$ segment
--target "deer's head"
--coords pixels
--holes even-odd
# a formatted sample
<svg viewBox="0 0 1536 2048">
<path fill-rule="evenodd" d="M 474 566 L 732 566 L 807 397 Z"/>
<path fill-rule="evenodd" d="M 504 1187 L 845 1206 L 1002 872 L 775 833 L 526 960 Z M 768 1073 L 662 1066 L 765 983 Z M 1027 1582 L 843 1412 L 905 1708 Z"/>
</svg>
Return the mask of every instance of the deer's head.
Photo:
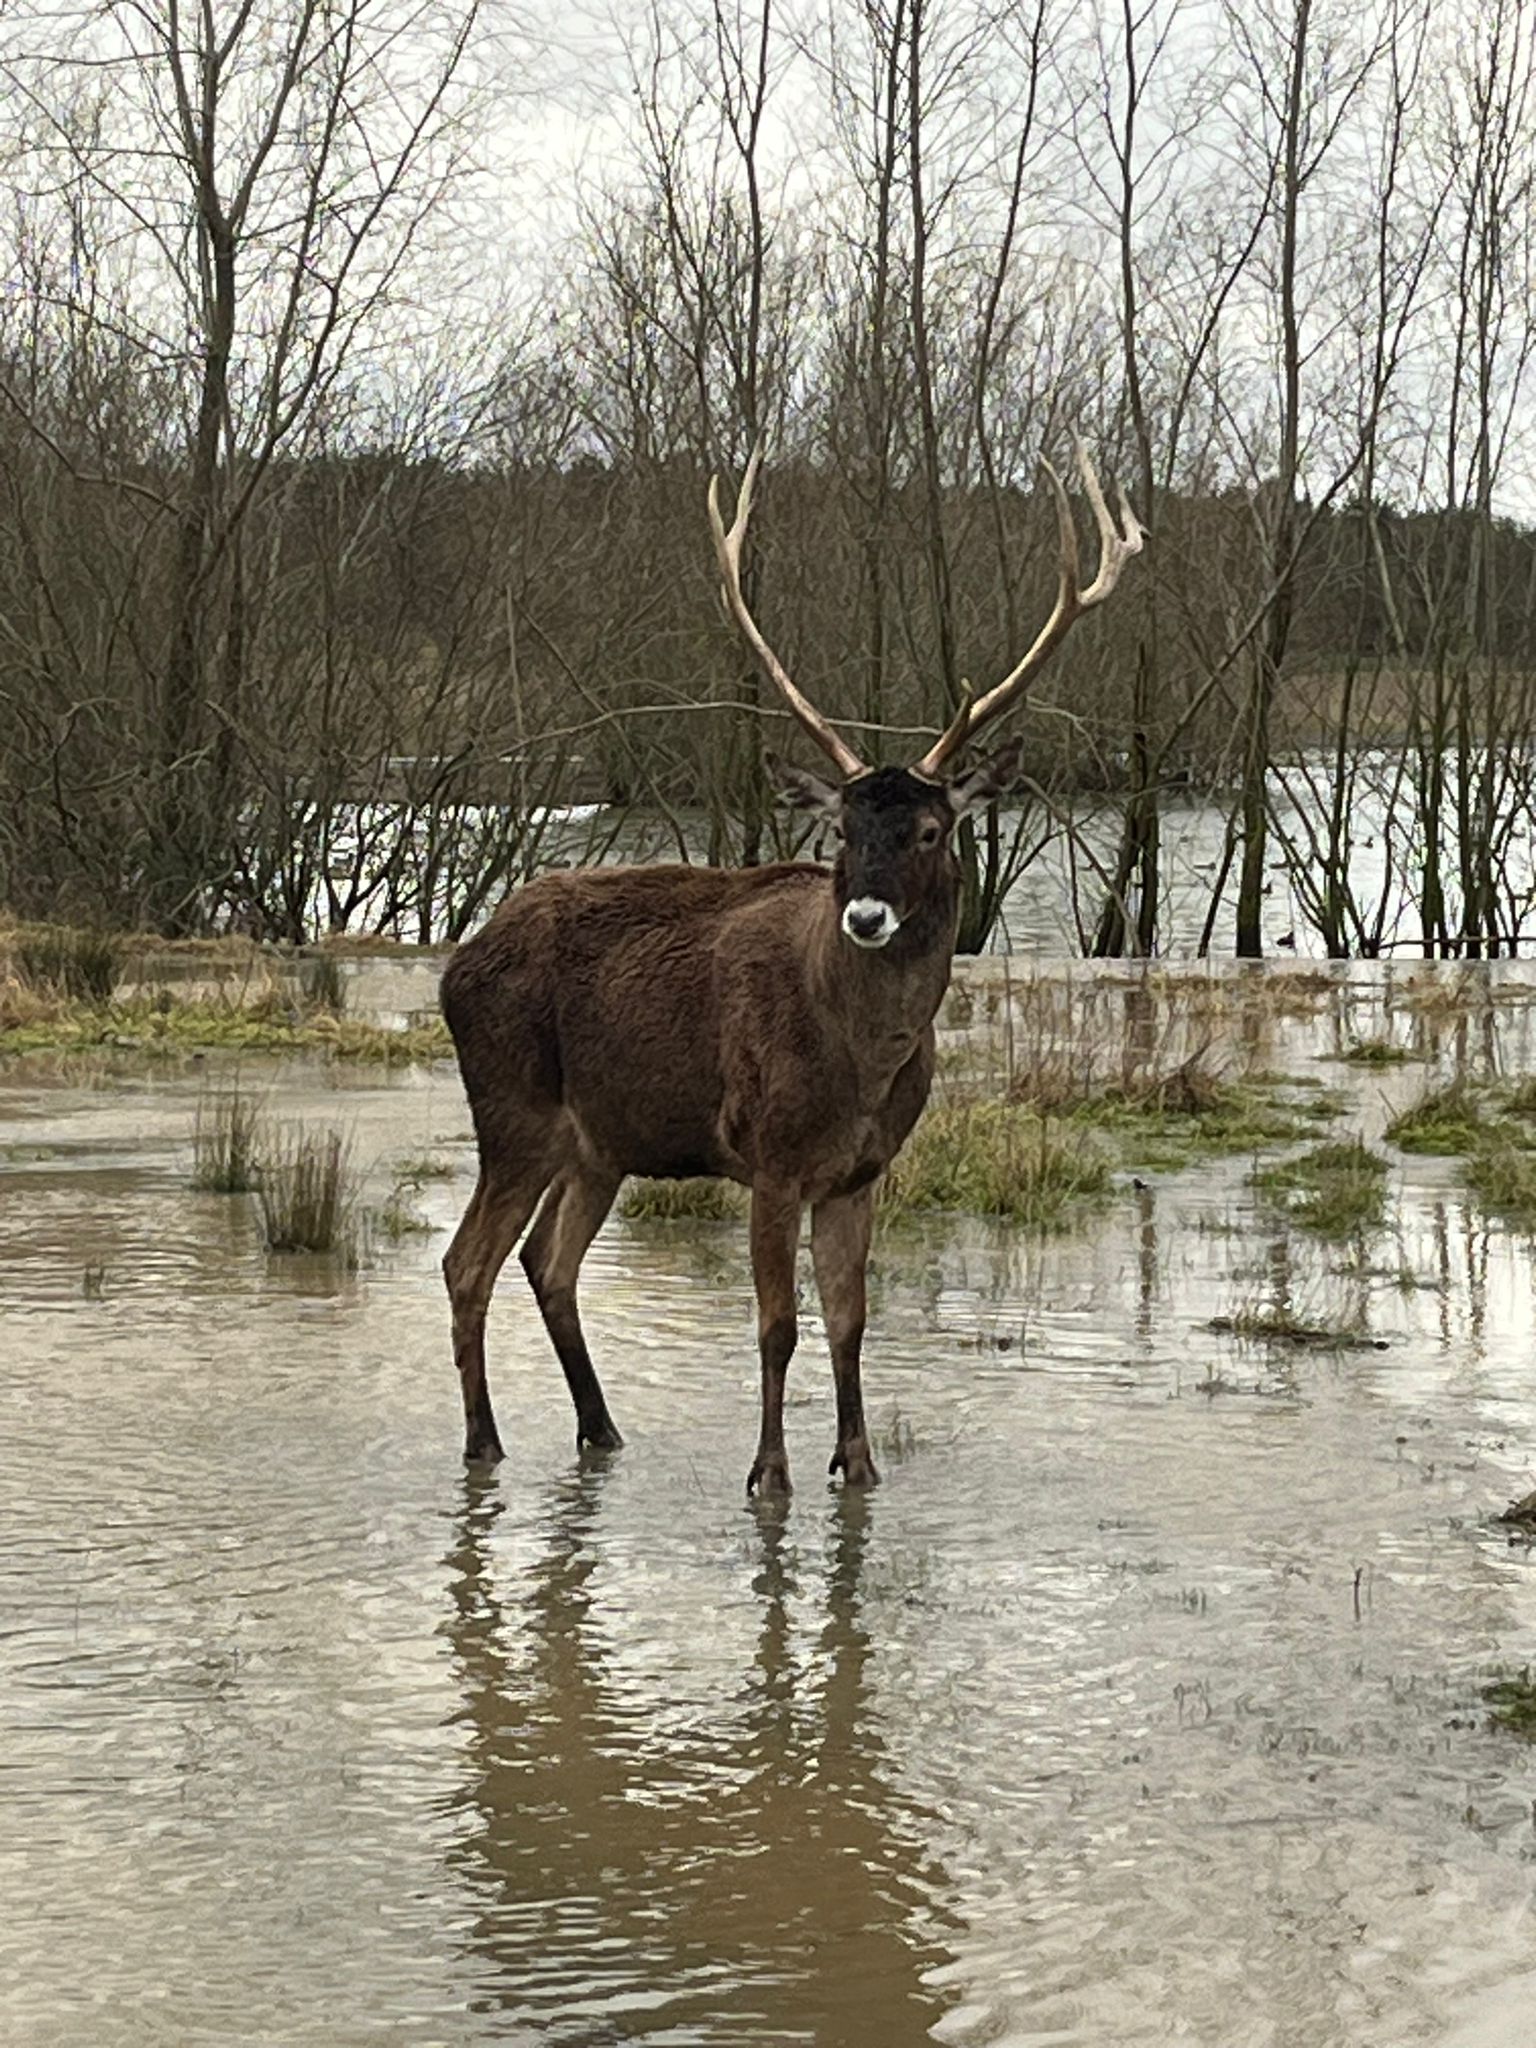
<svg viewBox="0 0 1536 2048">
<path fill-rule="evenodd" d="M 948 919 L 953 913 L 960 875 L 951 836 L 960 818 L 1001 792 L 1014 777 L 1020 750 L 1016 742 L 960 778 L 935 781 L 902 767 L 873 768 L 837 785 L 799 768 L 773 762 L 785 802 L 816 814 L 834 834 L 839 846 L 832 873 L 842 932 L 854 945 L 872 950 L 884 947 L 905 927 L 915 924 L 926 930 L 933 918 Z"/>
<path fill-rule="evenodd" d="M 741 589 L 741 556 L 761 454 L 761 443 L 750 459 L 728 531 L 719 510 L 718 478 L 709 484 L 708 509 L 726 606 L 794 716 L 841 773 L 836 785 L 797 769 L 780 768 L 789 801 L 818 812 L 841 840 L 834 876 L 843 933 L 858 947 L 884 948 L 909 922 L 952 913 L 959 876 L 950 838 L 958 820 L 1008 787 L 1018 770 L 1019 748 L 1014 742 L 956 779 L 944 771 L 978 733 L 1022 700 L 1031 679 L 1081 615 L 1110 596 L 1126 559 L 1140 551 L 1144 533 L 1121 492 L 1117 516 L 1111 513 L 1094 470 L 1080 444 L 1075 449 L 1078 470 L 1098 526 L 1101 559 L 1091 585 L 1081 585 L 1077 530 L 1060 477 L 1045 463 L 1059 516 L 1059 580 L 1056 604 L 1037 637 L 1010 674 L 975 702 L 967 690 L 947 730 L 911 767 L 869 767 L 797 688 L 752 619 Z"/>
</svg>

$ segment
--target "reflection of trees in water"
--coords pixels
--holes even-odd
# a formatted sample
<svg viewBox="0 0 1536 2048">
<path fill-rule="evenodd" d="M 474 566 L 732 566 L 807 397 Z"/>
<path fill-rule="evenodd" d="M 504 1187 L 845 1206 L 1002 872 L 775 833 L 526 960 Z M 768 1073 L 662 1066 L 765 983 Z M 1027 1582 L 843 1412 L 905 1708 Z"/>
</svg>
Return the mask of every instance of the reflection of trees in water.
<svg viewBox="0 0 1536 2048">
<path fill-rule="evenodd" d="M 921 1979 L 946 1956 L 923 1932 L 939 1879 L 902 1823 L 868 1697 L 869 1638 L 863 1623 L 860 1580 L 871 1505 L 860 1493 L 835 1498 L 819 1635 L 811 1646 L 790 1614 L 801 1592 L 783 1521 L 763 1515 L 756 1537 L 761 1615 L 754 1658 L 734 1699 L 724 1694 L 702 1768 L 696 1743 L 678 1760 L 657 1739 L 657 1718 L 618 1674 L 597 1622 L 602 1572 L 594 1542 L 604 1475 L 590 1469 L 558 1484 L 542 1522 L 541 1554 L 514 1599 L 497 1587 L 492 1540 L 506 1504 L 494 1486 L 469 1480 L 448 1563 L 452 1612 L 447 1627 L 464 1701 L 463 1833 L 450 1857 L 476 1908 L 467 1943 L 477 1967 L 476 2010 L 524 2021 L 549 2043 L 801 2041 L 923 2042 L 943 2006 Z"/>
</svg>

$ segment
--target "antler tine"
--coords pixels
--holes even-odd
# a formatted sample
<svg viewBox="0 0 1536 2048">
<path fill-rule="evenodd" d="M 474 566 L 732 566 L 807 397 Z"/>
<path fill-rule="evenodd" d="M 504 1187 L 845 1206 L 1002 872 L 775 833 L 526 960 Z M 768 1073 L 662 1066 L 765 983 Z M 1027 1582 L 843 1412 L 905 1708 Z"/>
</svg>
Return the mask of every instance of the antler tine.
<svg viewBox="0 0 1536 2048">
<path fill-rule="evenodd" d="M 719 478 L 712 475 L 708 490 L 708 515 L 722 581 L 722 599 L 771 681 L 776 685 L 796 719 L 848 779 L 866 772 L 866 766 L 819 711 L 800 692 L 758 628 L 745 602 L 740 579 L 741 554 L 763 449 L 761 438 L 753 449 L 738 494 L 734 522 L 727 532 L 719 506 Z"/>
<path fill-rule="evenodd" d="M 1079 474 L 1095 515 L 1100 541 L 1100 563 L 1091 585 L 1082 589 L 1077 529 L 1061 478 L 1050 463 L 1042 459 L 1041 467 L 1049 481 L 1057 513 L 1059 541 L 1059 577 L 1057 598 L 1051 614 L 1029 649 L 1008 676 L 972 705 L 967 696 L 945 732 L 911 772 L 935 780 L 944 766 L 982 727 L 1008 711 L 1081 614 L 1103 601 L 1113 590 L 1125 561 L 1141 550 L 1144 534 L 1122 491 L 1118 491 L 1119 523 L 1110 512 L 1096 473 L 1080 440 L 1074 442 L 1074 452 Z"/>
<path fill-rule="evenodd" d="M 1105 599 L 1113 589 L 1125 560 L 1140 551 L 1144 541 L 1144 531 L 1129 505 L 1122 488 L 1116 487 L 1118 518 L 1110 512 L 1098 478 L 1081 440 L 1074 440 L 1074 453 L 1080 477 L 1096 518 L 1100 541 L 1100 564 L 1093 583 L 1081 595 L 1081 608 L 1085 610 Z"/>
</svg>

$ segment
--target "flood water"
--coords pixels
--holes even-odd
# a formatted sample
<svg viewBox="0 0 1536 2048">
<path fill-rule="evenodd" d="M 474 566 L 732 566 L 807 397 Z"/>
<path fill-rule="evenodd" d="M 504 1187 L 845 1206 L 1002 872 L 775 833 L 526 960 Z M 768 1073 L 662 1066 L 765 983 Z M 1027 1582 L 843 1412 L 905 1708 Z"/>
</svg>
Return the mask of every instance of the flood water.
<svg viewBox="0 0 1536 2048">
<path fill-rule="evenodd" d="M 356 1274 L 263 1255 L 247 1200 L 191 1193 L 186 1171 L 200 1072 L 0 1078 L 0 2039 L 13 2048 L 179 2044 L 891 2044 L 1212 2044 L 1212 2048 L 1501 2048 L 1528 2040 L 1536 1969 L 1536 1772 L 1530 1750 L 1488 1725 L 1480 1685 L 1536 1655 L 1536 1564 L 1489 1517 L 1536 1481 L 1532 1248 L 1467 1212 L 1449 1161 L 1398 1162 L 1394 1225 L 1351 1270 L 1253 1205 L 1242 1160 L 1124 1185 L 1100 1222 L 1042 1245 L 969 1222 L 888 1229 L 877 1246 L 866 1379 L 886 1483 L 868 1498 L 827 1489 L 833 1396 L 809 1294 L 787 1421 L 797 1495 L 776 1511 L 744 1502 L 757 1398 L 743 1229 L 609 1222 L 586 1265 L 587 1328 L 628 1448 L 607 1463 L 577 1463 L 565 1388 L 514 1265 L 492 1313 L 492 1381 L 510 1457 L 492 1478 L 465 1477 L 438 1262 L 473 1172 L 452 1070 L 344 1082 L 298 1066 L 261 1070 L 282 1113 L 341 1121 L 381 1187 L 398 1158 L 430 1148 L 457 1170 L 416 1197 L 433 1230 L 377 1246 Z M 1383 1348 L 1275 1354 L 1207 1326 L 1265 1301 L 1363 1324 Z"/>
</svg>

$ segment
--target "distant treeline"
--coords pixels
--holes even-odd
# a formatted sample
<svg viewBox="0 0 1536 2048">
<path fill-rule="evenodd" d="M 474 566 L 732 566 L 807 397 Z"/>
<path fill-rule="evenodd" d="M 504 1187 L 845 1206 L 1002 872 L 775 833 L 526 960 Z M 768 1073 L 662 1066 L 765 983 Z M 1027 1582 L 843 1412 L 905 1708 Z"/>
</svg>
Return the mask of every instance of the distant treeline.
<svg viewBox="0 0 1536 2048">
<path fill-rule="evenodd" d="M 334 920 L 346 924 L 347 863 L 399 864 L 416 901 L 420 853 L 388 842 L 440 819 L 460 858 L 483 857 L 491 894 L 516 870 L 531 808 L 585 801 L 702 811 L 705 850 L 722 859 L 761 858 L 777 847 L 761 755 L 792 737 L 720 611 L 697 465 L 470 468 L 384 455 L 274 466 L 200 594 L 198 687 L 171 702 L 165 672 L 177 575 L 176 476 L 142 468 L 127 490 L 83 478 L 13 421 L 0 428 L 0 603 L 8 629 L 1 662 L 15 714 L 0 731 L 0 893 L 18 912 L 245 928 L 294 939 L 309 936 L 324 876 L 341 883 Z M 1292 624 L 1269 733 L 1276 757 L 1337 747 L 1398 750 L 1421 741 L 1432 718 L 1536 738 L 1536 531 L 1505 522 L 1344 506 L 1306 515 L 1292 582 Z M 1125 790 L 1137 746 L 1160 750 L 1163 787 L 1235 788 L 1246 671 L 1229 653 L 1244 622 L 1262 614 L 1271 586 L 1250 503 L 1238 492 L 1208 500 L 1160 499 L 1147 547 L 1113 604 L 1078 628 L 1023 715 L 1029 778 L 1054 797 Z M 932 601 L 921 491 L 894 490 L 875 533 L 857 480 L 790 458 L 768 466 L 754 519 L 753 604 L 802 687 L 878 758 L 908 758 L 946 716 L 940 613 Z M 950 619 L 961 671 L 981 689 L 1008 669 L 1051 606 L 1056 581 L 1055 526 L 1044 491 L 975 488 L 945 493 Z M 1475 579 L 1487 593 L 1473 653 L 1460 609 L 1436 598 Z M 1158 700 L 1137 702 L 1156 615 Z M 351 808 L 373 803 L 373 842 L 357 847 Z M 175 791 L 174 845 L 163 845 L 167 789 Z M 466 814 L 499 806 L 495 825 Z"/>
</svg>

